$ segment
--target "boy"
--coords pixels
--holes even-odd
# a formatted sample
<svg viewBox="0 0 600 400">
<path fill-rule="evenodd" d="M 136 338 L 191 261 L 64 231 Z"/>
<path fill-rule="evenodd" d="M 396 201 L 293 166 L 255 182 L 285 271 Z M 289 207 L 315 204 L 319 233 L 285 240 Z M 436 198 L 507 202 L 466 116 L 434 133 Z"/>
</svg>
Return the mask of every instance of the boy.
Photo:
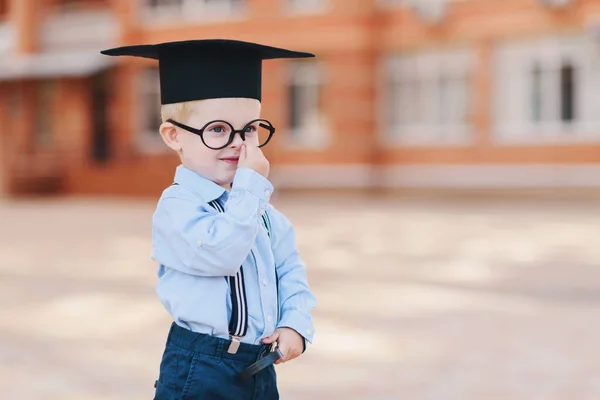
<svg viewBox="0 0 600 400">
<path fill-rule="evenodd" d="M 315 57 L 308 54 L 232 40 L 196 40 L 155 45 L 129 46 L 103 51 L 106 55 L 146 57 L 159 60 L 162 113 L 161 135 L 166 145 L 179 154 L 182 163 L 177 168 L 173 184 L 164 190 L 153 217 L 153 259 L 159 263 L 157 293 L 164 306 L 173 318 L 156 383 L 155 399 L 279 399 L 274 364 L 290 361 L 305 351 L 305 341 L 312 342 L 314 332 L 310 312 L 316 301 L 308 287 L 305 268 L 296 248 L 294 230 L 289 221 L 268 202 L 274 189 L 268 179 L 269 165 L 260 148 L 268 143 L 276 130 L 268 120 L 260 119 L 261 99 L 261 68 L 263 59 Z"/>
</svg>

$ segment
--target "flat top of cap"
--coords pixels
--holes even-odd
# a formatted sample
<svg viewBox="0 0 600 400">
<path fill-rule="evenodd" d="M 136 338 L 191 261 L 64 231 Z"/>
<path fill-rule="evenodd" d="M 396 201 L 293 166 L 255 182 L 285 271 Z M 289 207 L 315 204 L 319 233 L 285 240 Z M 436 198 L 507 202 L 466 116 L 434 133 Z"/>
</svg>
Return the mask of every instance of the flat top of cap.
<svg viewBox="0 0 600 400">
<path fill-rule="evenodd" d="M 157 44 L 139 45 L 125 46 L 101 51 L 102 54 L 113 56 L 132 56 L 159 60 L 161 56 L 166 55 L 183 54 L 192 52 L 209 52 L 214 54 L 223 55 L 241 53 L 253 56 L 264 60 L 282 58 L 310 58 L 315 56 L 310 53 L 300 52 L 248 42 L 226 39 L 204 39 L 200 40 L 192 40 L 169 42 Z"/>
</svg>

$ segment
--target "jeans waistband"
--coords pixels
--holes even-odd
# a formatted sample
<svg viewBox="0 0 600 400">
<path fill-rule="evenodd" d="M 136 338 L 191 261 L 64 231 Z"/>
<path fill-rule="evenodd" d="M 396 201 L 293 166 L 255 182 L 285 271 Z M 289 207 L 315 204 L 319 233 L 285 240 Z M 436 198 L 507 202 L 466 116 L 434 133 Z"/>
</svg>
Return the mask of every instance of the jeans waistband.
<svg viewBox="0 0 600 400">
<path fill-rule="evenodd" d="M 227 352 L 232 340 L 230 340 L 194 332 L 180 326 L 173 322 L 170 329 L 167 342 L 177 346 L 186 350 L 220 358 L 226 358 L 246 362 L 254 362 L 262 356 L 265 352 L 269 351 L 269 345 L 255 345 L 241 342 L 236 354 L 231 354 Z"/>
</svg>

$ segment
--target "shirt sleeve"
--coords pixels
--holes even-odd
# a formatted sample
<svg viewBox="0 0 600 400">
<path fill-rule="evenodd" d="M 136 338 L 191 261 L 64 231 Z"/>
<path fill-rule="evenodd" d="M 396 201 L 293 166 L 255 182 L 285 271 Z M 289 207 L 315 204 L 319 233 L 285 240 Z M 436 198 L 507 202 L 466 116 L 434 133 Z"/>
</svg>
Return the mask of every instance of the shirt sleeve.
<svg viewBox="0 0 600 400">
<path fill-rule="evenodd" d="M 152 258 L 161 264 L 185 273 L 201 276 L 234 276 L 250 252 L 258 231 L 262 211 L 267 207 L 273 188 L 269 181 L 253 170 L 240 168 L 236 173 L 230 195 L 224 206 L 225 212 L 217 213 L 199 198 L 180 186 L 173 186 L 171 190 L 165 192 L 158 205 L 153 218 L 153 249 Z"/>
<path fill-rule="evenodd" d="M 291 328 L 298 332 L 306 341 L 312 343 L 314 335 L 314 328 L 311 311 L 316 305 L 316 298 L 309 288 L 307 278 L 306 267 L 299 254 L 296 243 L 294 228 L 288 219 L 274 208 L 270 207 L 269 213 L 273 229 L 273 250 L 279 281 L 279 289 L 281 317 L 278 326 Z"/>
</svg>

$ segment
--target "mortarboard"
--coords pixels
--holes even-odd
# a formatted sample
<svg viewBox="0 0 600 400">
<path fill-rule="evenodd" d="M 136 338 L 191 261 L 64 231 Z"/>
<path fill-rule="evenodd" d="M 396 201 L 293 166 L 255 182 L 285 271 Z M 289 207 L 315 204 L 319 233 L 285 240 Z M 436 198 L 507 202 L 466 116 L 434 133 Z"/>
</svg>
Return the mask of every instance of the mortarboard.
<svg viewBox="0 0 600 400">
<path fill-rule="evenodd" d="M 206 39 L 163 43 L 159 44 L 126 46 L 101 51 L 102 54 L 113 56 L 130 56 L 154 59 L 159 61 L 161 104 L 166 104 L 215 98 L 240 97 L 261 100 L 262 60 L 289 58 L 311 58 L 314 54 L 294 51 L 252 43 L 225 39 Z"/>
</svg>

